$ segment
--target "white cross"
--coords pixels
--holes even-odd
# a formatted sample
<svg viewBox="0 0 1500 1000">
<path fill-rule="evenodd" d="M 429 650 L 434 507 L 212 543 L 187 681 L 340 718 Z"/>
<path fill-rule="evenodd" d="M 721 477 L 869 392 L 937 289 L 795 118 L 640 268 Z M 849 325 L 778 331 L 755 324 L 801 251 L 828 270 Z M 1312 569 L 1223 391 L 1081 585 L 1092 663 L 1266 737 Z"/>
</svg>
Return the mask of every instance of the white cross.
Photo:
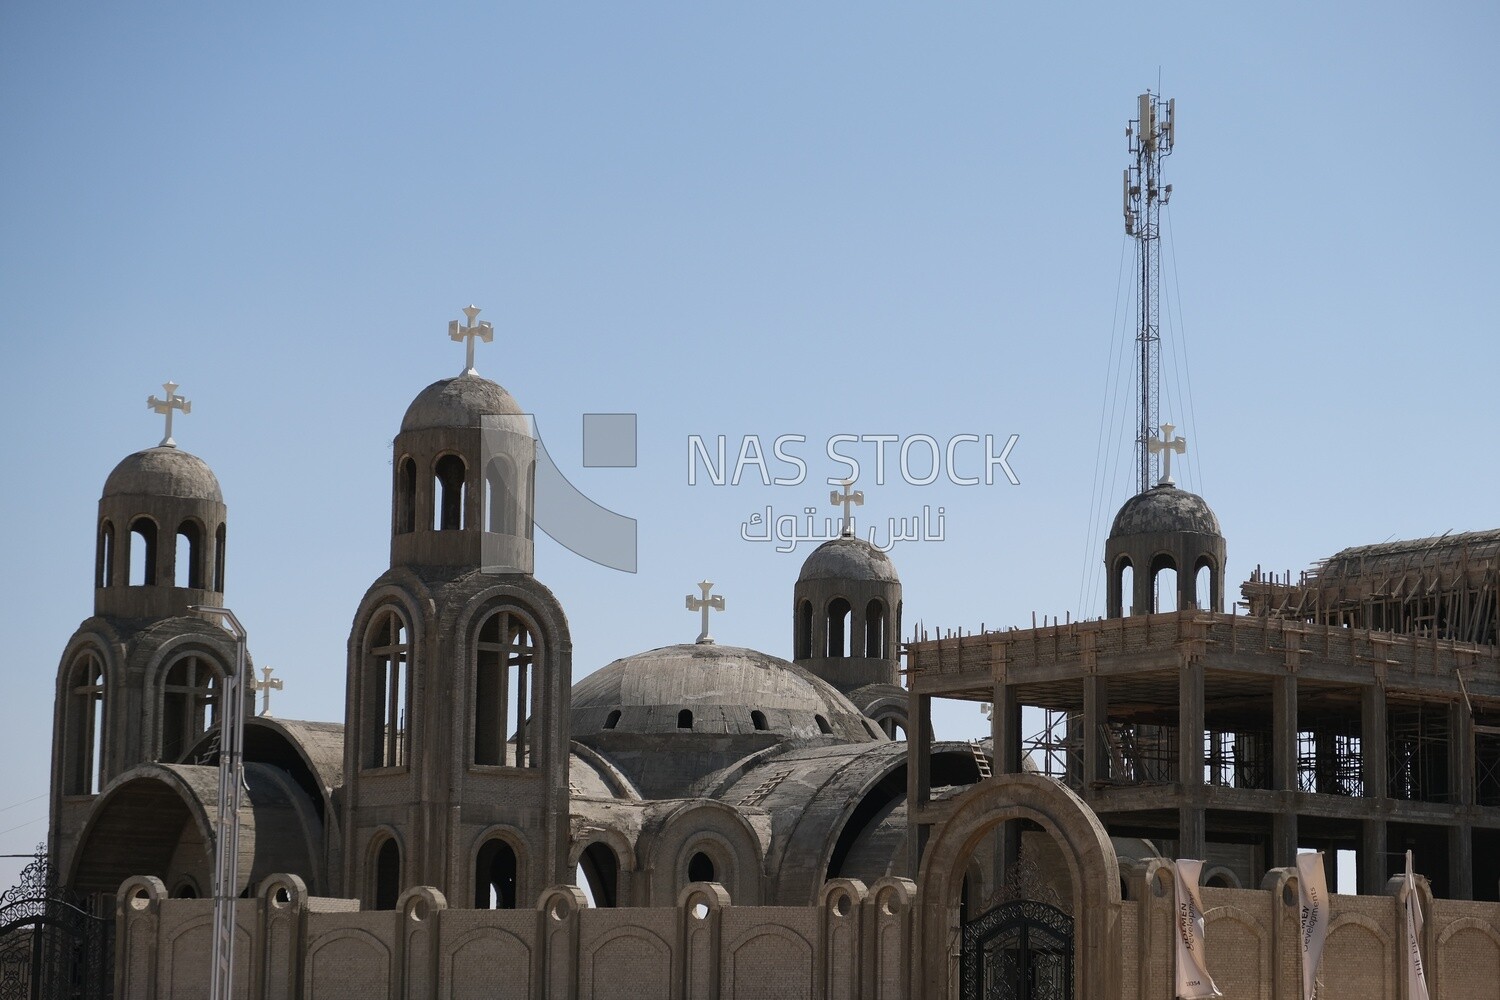
<svg viewBox="0 0 1500 1000">
<path fill-rule="evenodd" d="M 460 327 L 458 320 L 449 321 L 449 338 L 455 342 L 466 340 L 466 364 L 465 373 L 474 373 L 475 338 L 490 344 L 493 339 L 493 330 L 491 322 L 483 321 L 476 324 L 475 319 L 482 310 L 478 307 L 471 305 L 462 309 L 467 318 L 467 326 Z"/>
<path fill-rule="evenodd" d="M 709 613 L 710 609 L 722 611 L 725 609 L 725 598 L 721 595 L 709 595 L 715 583 L 708 581 L 701 581 L 698 585 L 702 593 L 701 599 L 690 594 L 686 596 L 686 608 L 691 611 L 701 611 L 702 619 L 702 631 L 695 642 L 702 644 L 712 644 L 716 641 L 709 635 Z"/>
<path fill-rule="evenodd" d="M 271 690 L 283 690 L 284 682 L 280 679 L 272 679 L 274 668 L 265 665 L 262 669 L 262 679 L 258 681 L 252 678 L 248 684 L 253 692 L 262 692 L 262 705 L 261 710 L 258 714 L 269 717 L 269 699 Z"/>
<path fill-rule="evenodd" d="M 844 507 L 841 523 L 841 534 L 845 536 L 853 536 L 853 527 L 850 506 L 862 506 L 864 502 L 864 496 L 863 491 L 850 491 L 853 480 L 844 480 L 843 485 L 843 492 L 835 491 L 830 491 L 830 501 L 832 505 Z"/>
<path fill-rule="evenodd" d="M 177 447 L 172 435 L 173 414 L 176 409 L 186 414 L 191 413 L 191 402 L 176 392 L 180 385 L 170 381 L 162 384 L 166 394 L 166 400 L 158 399 L 154 394 L 148 397 L 148 407 L 159 414 L 164 414 L 166 419 L 165 435 L 158 447 Z"/>
<path fill-rule="evenodd" d="M 1180 454 L 1185 454 L 1187 443 L 1185 437 L 1173 438 L 1174 425 L 1169 423 L 1161 425 L 1162 438 L 1152 437 L 1148 442 L 1149 453 L 1154 455 L 1160 453 L 1163 457 L 1163 473 L 1158 485 L 1175 485 L 1170 473 L 1171 456 L 1173 452 Z"/>
</svg>

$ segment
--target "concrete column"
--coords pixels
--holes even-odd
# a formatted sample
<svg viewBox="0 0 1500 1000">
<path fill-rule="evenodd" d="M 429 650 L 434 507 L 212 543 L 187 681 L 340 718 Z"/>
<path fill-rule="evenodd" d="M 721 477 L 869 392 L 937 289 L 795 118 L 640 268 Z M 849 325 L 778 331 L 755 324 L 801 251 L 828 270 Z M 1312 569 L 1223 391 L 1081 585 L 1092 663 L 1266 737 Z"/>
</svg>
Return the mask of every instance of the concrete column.
<svg viewBox="0 0 1500 1000">
<path fill-rule="evenodd" d="M 1153 610 L 1153 581 L 1149 563 L 1133 567 L 1133 588 L 1132 607 L 1127 614 L 1147 614 Z"/>
<path fill-rule="evenodd" d="M 1290 673 L 1272 681 L 1272 788 L 1282 793 L 1280 806 L 1272 818 L 1272 835 L 1267 868 L 1294 866 L 1298 842 L 1298 823 L 1293 797 L 1299 791 L 1297 768 L 1297 677 Z"/>
<path fill-rule="evenodd" d="M 1100 730 L 1108 721 L 1108 700 L 1106 679 L 1099 677 L 1088 677 L 1083 681 L 1082 750 L 1082 796 L 1087 800 L 1097 796 L 1096 783 L 1104 780 L 1108 774 L 1107 747 Z"/>
<path fill-rule="evenodd" d="M 908 800 L 910 817 L 908 843 L 908 870 L 914 873 L 920 870 L 921 859 L 929 831 L 921 820 L 921 813 L 930 800 L 931 784 L 931 696 L 909 692 L 909 707 L 912 716 L 908 719 L 907 735 L 908 757 Z M 1001 742 L 997 736 L 995 743 L 997 768 L 1001 757 Z M 993 717 L 998 720 L 1001 716 L 998 704 Z"/>
<path fill-rule="evenodd" d="M 1474 805 L 1475 798 L 1474 722 L 1467 704 L 1461 700 L 1452 705 L 1449 712 L 1450 725 L 1449 754 L 1449 775 L 1450 801 L 1460 806 Z"/>
<path fill-rule="evenodd" d="M 1190 859 L 1203 859 L 1206 837 L 1205 817 L 1202 803 L 1204 722 L 1204 669 L 1200 662 L 1183 665 L 1179 674 L 1178 740 L 1179 744 L 1179 780 L 1182 798 L 1179 807 L 1179 857 Z"/>
<path fill-rule="evenodd" d="M 1021 709 L 1013 688 L 1004 682 L 997 682 L 994 686 L 991 718 L 996 770 L 1000 773 L 1012 774 L 1021 772 L 1021 745 L 1023 737 L 1022 730 Z"/>
<path fill-rule="evenodd" d="M 1357 858 L 1358 866 L 1357 880 L 1359 894 L 1382 894 L 1387 881 L 1387 861 L 1386 854 L 1388 845 L 1387 826 L 1384 819 L 1373 819 L 1362 822 L 1361 843 Z"/>
<path fill-rule="evenodd" d="M 1473 873 L 1472 828 L 1468 823 L 1462 823 L 1448 829 L 1448 898 L 1460 900 L 1473 900 Z"/>
<path fill-rule="evenodd" d="M 1383 799 L 1388 798 L 1388 759 L 1387 714 L 1386 693 L 1383 683 L 1377 682 L 1364 689 L 1361 694 L 1361 751 L 1364 798 Z"/>
</svg>

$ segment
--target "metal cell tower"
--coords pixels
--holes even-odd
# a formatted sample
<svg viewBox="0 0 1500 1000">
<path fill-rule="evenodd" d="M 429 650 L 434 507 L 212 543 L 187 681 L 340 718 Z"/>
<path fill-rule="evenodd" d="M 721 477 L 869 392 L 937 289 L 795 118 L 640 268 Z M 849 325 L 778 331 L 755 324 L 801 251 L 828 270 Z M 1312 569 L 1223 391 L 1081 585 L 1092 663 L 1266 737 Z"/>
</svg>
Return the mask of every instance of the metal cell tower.
<svg viewBox="0 0 1500 1000">
<path fill-rule="evenodd" d="M 1147 445 L 1159 426 L 1160 354 L 1159 299 L 1160 259 L 1159 220 L 1160 207 L 1168 202 L 1173 187 L 1161 183 L 1163 161 L 1173 148 L 1175 129 L 1175 100 L 1164 100 L 1148 91 L 1138 97 L 1138 117 L 1127 124 L 1128 147 L 1135 163 L 1124 170 L 1123 207 L 1126 233 L 1137 240 L 1139 320 L 1138 325 L 1138 372 L 1139 408 L 1136 444 L 1138 467 L 1138 492 L 1144 492 L 1157 481 L 1154 471 L 1157 461 Z"/>
</svg>

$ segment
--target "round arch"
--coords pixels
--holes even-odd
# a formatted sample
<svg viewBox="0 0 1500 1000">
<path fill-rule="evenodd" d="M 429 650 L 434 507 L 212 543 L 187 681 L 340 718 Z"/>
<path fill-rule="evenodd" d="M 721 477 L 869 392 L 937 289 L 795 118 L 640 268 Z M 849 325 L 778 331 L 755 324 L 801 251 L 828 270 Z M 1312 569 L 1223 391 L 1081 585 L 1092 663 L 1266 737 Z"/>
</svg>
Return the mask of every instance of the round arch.
<svg viewBox="0 0 1500 1000">
<path fill-rule="evenodd" d="M 947 821 L 935 829 L 923 853 L 918 877 L 919 897 L 916 932 L 918 960 L 912 966 L 913 996 L 949 996 L 952 989 L 949 953 L 968 861 L 984 838 L 1008 820 L 1025 819 L 1040 825 L 1056 842 L 1067 863 L 1072 881 L 1076 919 L 1075 982 L 1079 996 L 1113 996 L 1119 994 L 1120 920 L 1121 889 L 1118 861 L 1107 832 L 1094 813 L 1069 788 L 1051 779 L 1032 774 L 1006 774 L 993 777 L 959 794 Z"/>
<path fill-rule="evenodd" d="M 536 889 L 528 884 L 527 875 L 530 846 L 523 831 L 510 825 L 497 824 L 486 828 L 477 835 L 469 845 L 470 873 L 469 885 L 473 888 L 474 908 L 481 909 L 495 908 L 504 909 L 525 908 L 527 901 L 535 895 Z M 508 877 L 512 883 L 510 899 L 506 899 L 503 887 L 496 885 L 496 879 Z M 485 894 L 484 904 L 480 904 L 481 888 Z M 488 897 L 492 889 L 497 898 L 493 901 Z M 504 864 L 506 853 L 510 864 Z"/>
<path fill-rule="evenodd" d="M 722 802 L 706 801 L 688 804 L 674 811 L 663 820 L 648 842 L 643 844 L 641 854 L 652 874 L 649 905 L 668 906 L 687 882 L 686 874 L 692 855 L 702 852 L 713 862 L 716 882 L 722 884 L 737 903 L 744 905 L 759 905 L 766 848 L 754 829 L 737 809 Z"/>
</svg>

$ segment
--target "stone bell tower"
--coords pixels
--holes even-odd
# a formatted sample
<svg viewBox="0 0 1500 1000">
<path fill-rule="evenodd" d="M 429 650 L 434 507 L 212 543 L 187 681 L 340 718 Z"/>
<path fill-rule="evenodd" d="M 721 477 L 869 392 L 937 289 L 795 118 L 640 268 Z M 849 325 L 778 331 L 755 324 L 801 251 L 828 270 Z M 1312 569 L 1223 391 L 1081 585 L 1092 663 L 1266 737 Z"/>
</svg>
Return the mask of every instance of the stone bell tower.
<svg viewBox="0 0 1500 1000">
<path fill-rule="evenodd" d="M 850 507 L 863 504 L 863 491 L 851 491 L 847 483 L 842 492 L 831 492 L 831 503 L 844 508 L 840 536 L 823 543 L 804 562 L 794 589 L 794 662 L 834 685 L 893 739 L 906 730 L 906 690 L 900 686 L 899 657 L 902 599 L 901 582 L 888 555 L 854 533 Z"/>
<path fill-rule="evenodd" d="M 401 891 L 413 885 L 436 886 L 454 906 L 528 907 L 545 886 L 566 881 L 571 647 L 566 618 L 554 595 L 532 576 L 535 445 L 528 419 L 505 389 L 474 369 L 474 342 L 493 340 L 492 328 L 469 306 L 466 324 L 450 323 L 450 338 L 467 343 L 463 373 L 428 385 L 409 405 L 394 441 L 391 566 L 365 593 L 349 637 L 345 747 L 344 891 L 379 909 L 392 906 Z"/>
<path fill-rule="evenodd" d="M 60 660 L 56 686 L 52 764 L 50 839 L 60 872 L 68 873 L 74 846 L 95 800 L 114 778 L 141 762 L 177 762 L 216 721 L 223 682 L 234 661 L 233 645 L 222 629 L 187 610 L 191 604 L 222 605 L 224 592 L 227 513 L 218 481 L 206 462 L 178 447 L 171 432 L 175 413 L 190 413 L 191 405 L 169 381 L 163 398 L 149 396 L 147 406 L 165 418 L 166 431 L 159 445 L 127 456 L 108 474 L 97 509 L 93 615 L 74 632 Z"/>
</svg>

